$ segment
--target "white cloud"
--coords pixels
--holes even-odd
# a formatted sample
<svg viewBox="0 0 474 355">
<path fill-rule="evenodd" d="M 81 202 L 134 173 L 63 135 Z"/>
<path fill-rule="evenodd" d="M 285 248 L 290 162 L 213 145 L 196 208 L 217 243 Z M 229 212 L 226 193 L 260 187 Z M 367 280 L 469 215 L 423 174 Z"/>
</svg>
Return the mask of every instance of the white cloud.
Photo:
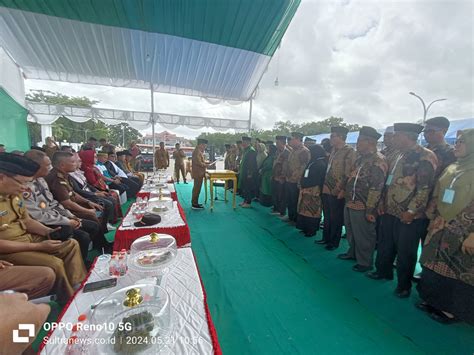
<svg viewBox="0 0 474 355">
<path fill-rule="evenodd" d="M 277 120 L 305 121 L 322 119 L 332 115 L 342 117 L 349 122 L 383 127 L 397 121 L 413 121 L 422 117 L 421 103 L 407 93 L 412 90 L 428 101 L 443 97 L 449 101 L 434 104 L 428 115 L 444 115 L 453 119 L 474 117 L 474 4 L 471 0 L 419 1 L 345 1 L 303 1 L 267 71 L 262 80 L 254 106 L 254 123 L 261 128 L 271 128 Z M 27 81 L 27 87 L 49 89 L 71 95 L 82 95 L 101 100 L 101 106 L 133 110 L 149 110 L 150 94 L 142 90 L 124 89 L 34 81 Z M 225 104 L 214 106 L 201 99 L 161 94 L 155 94 L 157 111 L 183 114 L 244 119 L 248 116 L 248 103 L 235 106 Z M 196 136 L 199 132 L 183 128 L 173 131 L 188 136 Z M 279 87 L 274 87 L 274 81 L 278 75 Z"/>
</svg>

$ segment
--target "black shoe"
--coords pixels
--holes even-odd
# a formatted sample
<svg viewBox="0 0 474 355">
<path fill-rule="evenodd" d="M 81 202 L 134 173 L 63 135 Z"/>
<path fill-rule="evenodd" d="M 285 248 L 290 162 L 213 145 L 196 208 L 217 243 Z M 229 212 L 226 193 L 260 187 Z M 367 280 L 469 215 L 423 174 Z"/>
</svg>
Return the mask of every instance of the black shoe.
<svg viewBox="0 0 474 355">
<path fill-rule="evenodd" d="M 337 256 L 338 259 L 345 260 L 355 260 L 355 258 L 346 253 L 342 253 Z"/>
<path fill-rule="evenodd" d="M 188 182 L 184 181 L 184 184 L 188 184 Z"/>
<path fill-rule="evenodd" d="M 197 210 L 201 210 L 205 208 L 201 205 L 199 204 L 197 205 L 192 205 L 192 209 Z"/>
<path fill-rule="evenodd" d="M 389 277 L 385 276 L 381 274 L 377 271 L 373 271 L 369 272 L 365 275 L 368 277 L 375 280 L 380 280 L 384 279 L 389 280 L 393 280 L 393 276 Z"/>
<path fill-rule="evenodd" d="M 304 233 L 304 236 L 308 238 L 312 237 L 316 235 L 316 233 Z M 303 232 L 302 230 L 301 232 Z"/>
<path fill-rule="evenodd" d="M 179 184 L 179 180 L 175 183 Z"/>
<path fill-rule="evenodd" d="M 437 309 L 425 302 L 420 302 L 416 304 L 415 303 L 415 307 L 419 309 L 424 312 L 429 313 L 433 313 L 433 312 L 437 311 Z"/>
<path fill-rule="evenodd" d="M 429 314 L 430 317 L 434 320 L 440 323 L 448 325 L 449 324 L 451 324 L 459 322 L 458 318 L 450 317 L 443 312 L 435 309 L 432 313 Z"/>
<path fill-rule="evenodd" d="M 315 240 L 315 242 L 313 243 L 318 244 L 326 244 L 327 242 L 323 239 L 319 240 Z"/>
<path fill-rule="evenodd" d="M 372 266 L 365 266 L 357 264 L 352 267 L 352 270 L 359 272 L 366 272 L 372 270 Z"/>
<path fill-rule="evenodd" d="M 401 290 L 397 289 L 395 289 L 394 293 L 397 297 L 402 298 L 407 298 L 409 297 L 411 293 L 411 289 Z"/>
<path fill-rule="evenodd" d="M 332 245 L 328 245 L 330 244 L 326 245 L 325 249 L 329 251 L 333 251 L 333 250 L 337 249 L 337 247 Z"/>
</svg>

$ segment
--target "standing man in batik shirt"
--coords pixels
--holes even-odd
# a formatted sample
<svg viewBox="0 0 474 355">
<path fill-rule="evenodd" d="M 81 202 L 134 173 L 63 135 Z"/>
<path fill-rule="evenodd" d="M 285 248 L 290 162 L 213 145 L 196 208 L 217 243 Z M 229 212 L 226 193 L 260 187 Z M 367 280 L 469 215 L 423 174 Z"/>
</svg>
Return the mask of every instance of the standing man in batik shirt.
<svg viewBox="0 0 474 355">
<path fill-rule="evenodd" d="M 289 222 L 291 224 L 296 225 L 298 201 L 300 190 L 298 185 L 300 181 L 306 166 L 310 159 L 310 151 L 303 144 L 302 140 L 304 135 L 298 132 L 293 132 L 291 135 L 291 139 L 289 143 L 292 149 L 289 155 L 286 172 L 285 187 L 285 194 L 288 211 L 288 217 L 281 219 Z"/>
<path fill-rule="evenodd" d="M 387 127 L 384 133 L 383 140 L 384 148 L 381 150 L 381 154 L 384 155 L 389 165 L 391 161 L 398 156 L 399 152 L 395 148 L 393 144 L 394 128 L 393 126 L 388 126 L 390 127 Z"/>
<path fill-rule="evenodd" d="M 357 264 L 353 266 L 353 271 L 363 272 L 371 270 L 373 263 L 373 255 L 376 243 L 376 223 L 377 209 L 385 183 L 388 166 L 385 158 L 381 153 L 377 152 L 377 142 L 381 135 L 374 128 L 365 126 L 361 128 L 357 142 L 357 156 L 345 188 L 345 198 L 346 204 L 344 214 L 344 221 L 348 240 L 350 248 L 346 253 L 338 255 L 338 258 L 345 260 L 356 260 Z"/>
<path fill-rule="evenodd" d="M 192 178 L 194 179 L 194 183 L 192 193 L 192 209 L 199 210 L 205 209 L 203 205 L 198 203 L 199 197 L 201 191 L 203 180 L 205 179 L 206 169 L 208 165 L 205 160 L 204 156 L 204 152 L 208 144 L 208 140 L 204 139 L 197 139 L 197 145 L 193 152 L 192 157 Z"/>
<path fill-rule="evenodd" d="M 175 150 L 173 153 L 173 157 L 175 161 L 174 170 L 177 181 L 179 185 L 180 171 L 183 177 L 184 184 L 187 184 L 186 180 L 185 169 L 185 162 L 186 156 L 184 150 L 180 148 L 180 144 L 176 142 L 175 146 Z"/>
<path fill-rule="evenodd" d="M 281 217 L 285 216 L 286 212 L 285 193 L 286 171 L 286 167 L 288 163 L 288 159 L 290 154 L 290 151 L 287 146 L 287 136 L 275 136 L 276 142 L 277 154 L 273 164 L 272 175 L 272 188 L 273 202 L 274 204 L 272 214 L 280 215 Z"/>
<path fill-rule="evenodd" d="M 328 163 L 322 198 L 323 206 L 324 222 L 323 239 L 315 242 L 319 244 L 326 244 L 326 250 L 334 250 L 339 247 L 344 219 L 344 208 L 345 202 L 344 197 L 346 184 L 351 172 L 356 155 L 354 149 L 345 143 L 349 130 L 345 127 L 337 126 L 331 128 L 330 143 L 332 148 Z"/>
<path fill-rule="evenodd" d="M 159 149 L 158 147 L 155 151 L 155 168 L 158 169 L 167 169 L 169 166 L 169 156 L 168 152 L 165 148 L 165 146 L 164 142 L 160 142 L 159 145 Z"/>
<path fill-rule="evenodd" d="M 425 139 L 429 145 L 425 147 L 435 153 L 438 161 L 438 167 L 436 171 L 436 177 L 439 177 L 446 167 L 450 165 L 456 161 L 456 158 L 454 154 L 454 148 L 445 141 L 445 136 L 450 125 L 449 120 L 445 117 L 435 117 L 427 120 L 424 130 L 423 129 Z"/>
<path fill-rule="evenodd" d="M 411 283 L 417 259 L 417 252 L 421 236 L 424 230 L 424 217 L 430 195 L 434 186 L 437 161 L 435 154 L 429 150 L 417 144 L 418 137 L 423 128 L 421 125 L 409 123 L 395 123 L 394 128 L 394 145 L 400 152 L 397 158 L 390 163 L 384 194 L 379 211 L 382 215 L 380 223 L 380 233 L 378 242 L 376 264 L 376 270 L 367 274 L 372 279 L 393 279 L 393 262 L 397 256 L 397 272 L 398 284 L 394 294 L 401 298 L 409 297 L 411 292 Z"/>
</svg>

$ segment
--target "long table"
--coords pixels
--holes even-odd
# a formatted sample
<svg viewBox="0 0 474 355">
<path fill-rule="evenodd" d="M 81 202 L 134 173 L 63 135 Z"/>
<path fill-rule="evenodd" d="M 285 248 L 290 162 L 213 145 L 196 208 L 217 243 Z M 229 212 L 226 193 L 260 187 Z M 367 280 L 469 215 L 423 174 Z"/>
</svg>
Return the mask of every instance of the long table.
<svg viewBox="0 0 474 355">
<path fill-rule="evenodd" d="M 188 248 L 180 248 L 178 252 L 176 261 L 171 267 L 169 273 L 164 276 L 160 285 L 167 290 L 170 295 L 172 316 L 174 320 L 173 329 L 170 339 L 159 353 L 166 354 L 222 354 L 219 344 L 216 331 L 208 309 L 205 290 L 201 280 L 192 250 Z M 95 262 L 88 275 L 72 299 L 64 308 L 57 322 L 67 325 L 76 324 L 80 315 L 84 315 L 86 319 L 90 319 L 91 312 L 91 305 L 97 304 L 102 298 L 119 289 L 133 284 L 132 277 L 128 275 L 118 278 L 117 287 L 87 293 L 83 293 L 83 288 L 86 283 L 109 278 L 108 273 L 96 269 Z M 66 354 L 68 349 L 65 340 L 71 339 L 75 334 L 71 327 L 62 327 L 50 332 L 40 348 L 42 354 Z"/>
<path fill-rule="evenodd" d="M 162 214 L 162 222 L 156 226 L 135 228 L 127 228 L 123 227 L 123 221 L 117 229 L 115 237 L 113 250 L 118 251 L 124 249 L 129 250 L 132 243 L 138 238 L 154 232 L 168 234 L 172 236 L 176 239 L 178 248 L 191 244 L 191 240 L 189 228 L 183 208 L 177 200 L 177 196 L 173 186 L 170 186 L 171 194 L 172 199 L 175 201 L 177 212 L 181 218 L 177 221 L 175 225 L 166 222 L 166 214 Z M 133 205 L 131 205 L 124 219 L 125 221 L 130 216 Z"/>
</svg>

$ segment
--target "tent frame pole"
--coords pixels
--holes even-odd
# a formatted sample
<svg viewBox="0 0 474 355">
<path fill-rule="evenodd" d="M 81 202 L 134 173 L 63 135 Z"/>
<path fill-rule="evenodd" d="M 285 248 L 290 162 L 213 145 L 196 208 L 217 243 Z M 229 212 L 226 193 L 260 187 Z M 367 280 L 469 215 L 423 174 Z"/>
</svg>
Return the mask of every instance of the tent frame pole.
<svg viewBox="0 0 474 355">
<path fill-rule="evenodd" d="M 252 114 L 253 98 L 253 94 L 251 98 L 250 97 L 249 108 L 249 119 L 248 132 L 250 136 L 251 130 Z"/>
<path fill-rule="evenodd" d="M 154 94 L 153 85 L 150 81 L 151 106 L 151 116 L 150 118 L 152 126 L 152 139 L 153 159 L 153 171 L 156 171 L 155 160 L 155 126 L 154 107 Z"/>
</svg>

